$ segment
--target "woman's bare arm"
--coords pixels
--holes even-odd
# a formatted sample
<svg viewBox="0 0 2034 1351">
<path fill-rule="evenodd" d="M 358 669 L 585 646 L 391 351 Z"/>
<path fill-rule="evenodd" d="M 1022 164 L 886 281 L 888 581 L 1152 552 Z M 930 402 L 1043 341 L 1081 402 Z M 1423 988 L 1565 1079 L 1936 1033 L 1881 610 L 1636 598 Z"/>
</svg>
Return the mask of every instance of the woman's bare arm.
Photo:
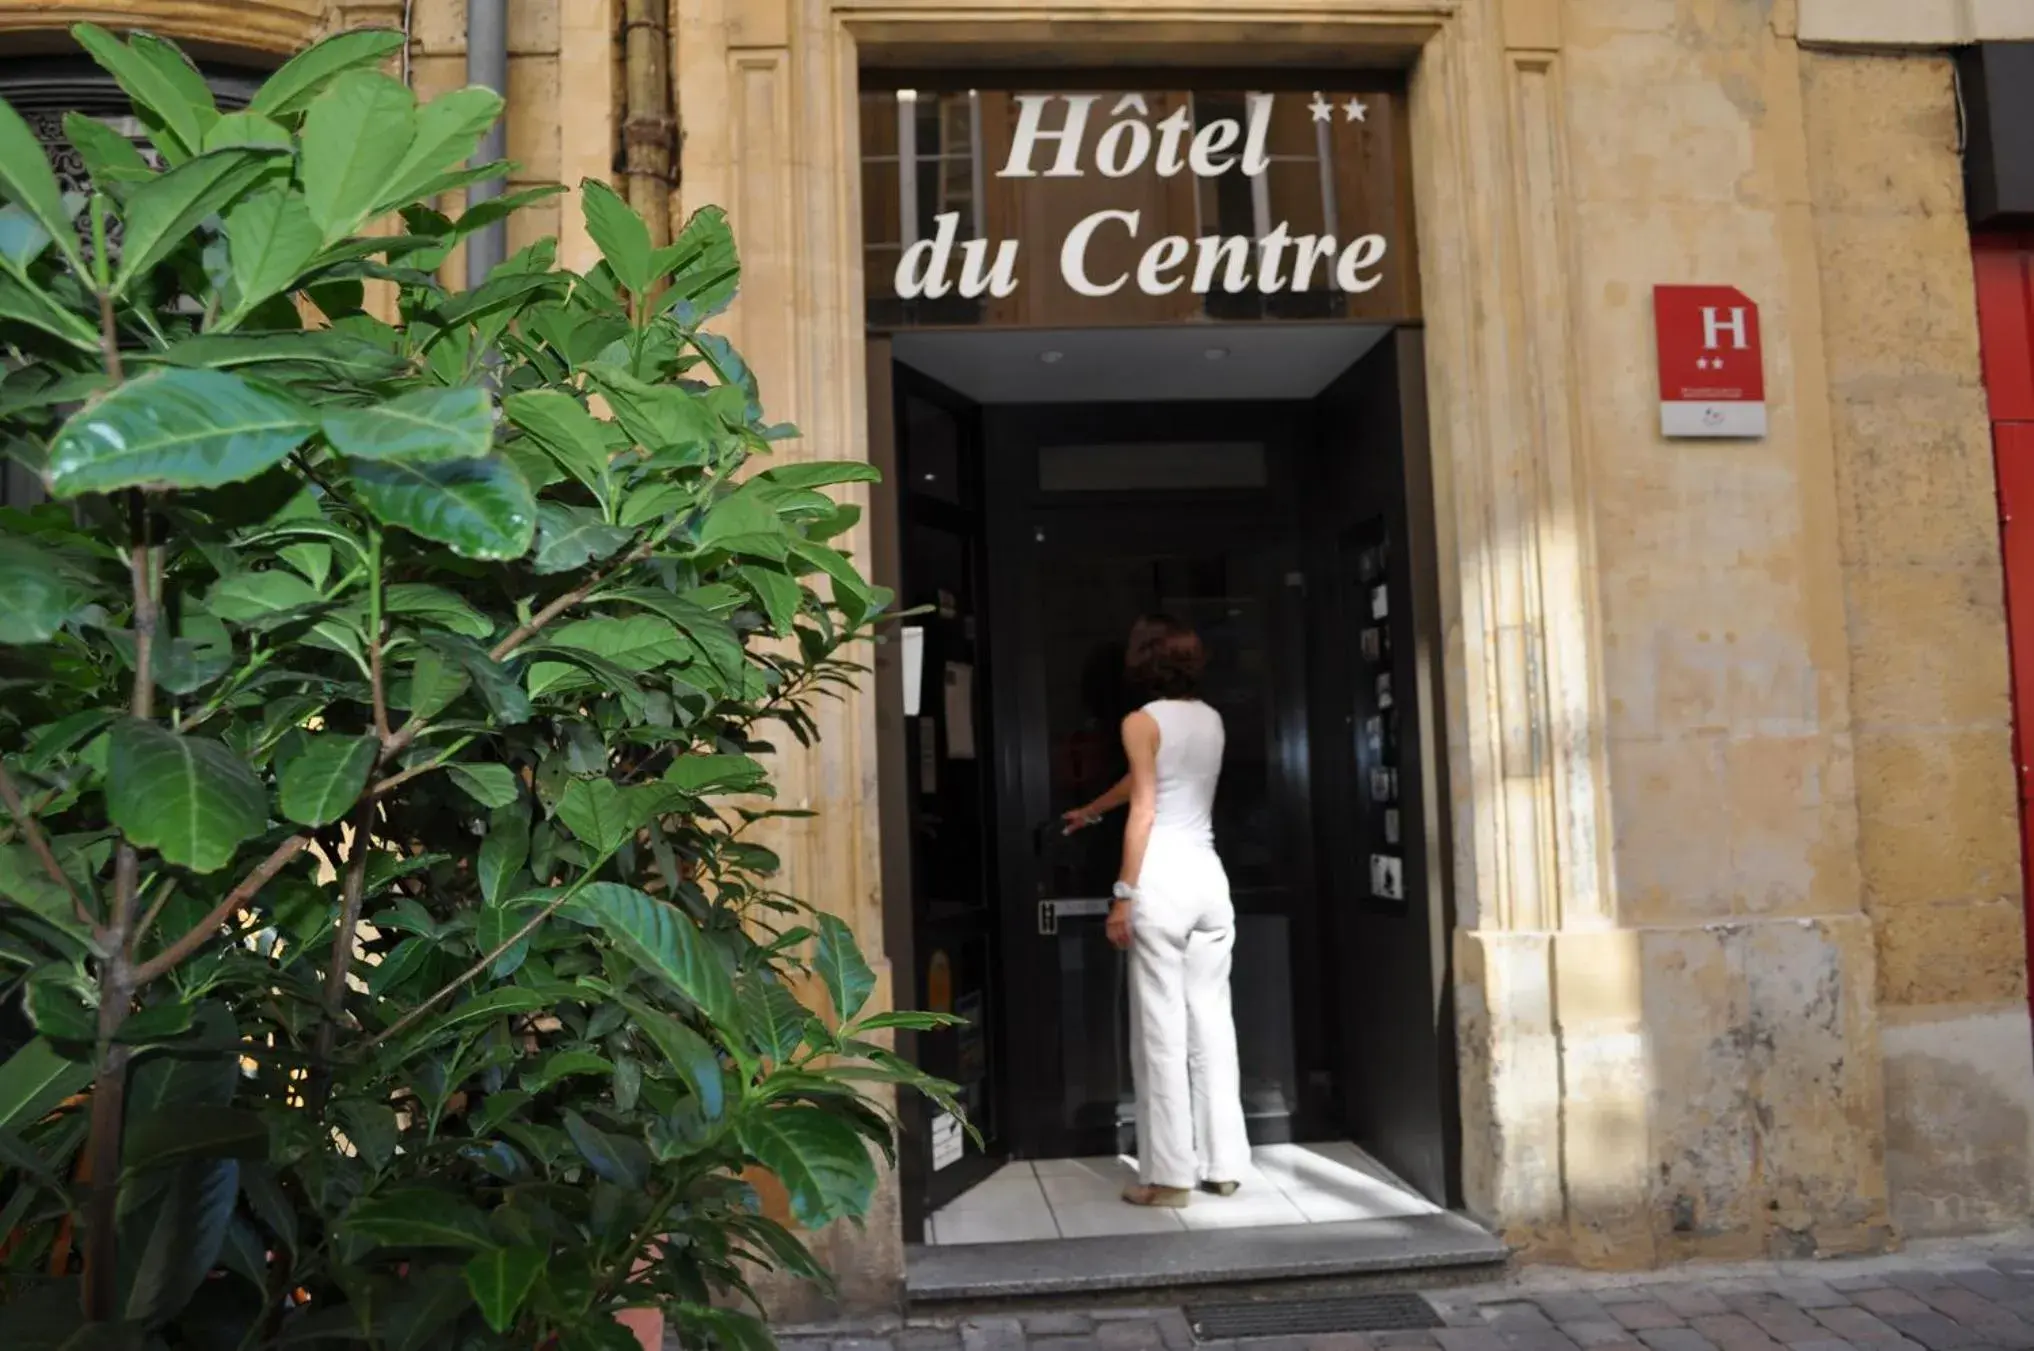
<svg viewBox="0 0 2034 1351">
<path fill-rule="evenodd" d="M 1065 829 L 1069 832 L 1094 824 L 1109 812 L 1127 803 L 1131 794 L 1131 775 L 1126 773 L 1116 784 L 1086 805 L 1068 811 L 1064 817 Z"/>
<path fill-rule="evenodd" d="M 1119 881 L 1132 889 L 1137 887 L 1155 818 L 1156 792 L 1156 758 L 1161 734 L 1156 720 L 1148 712 L 1138 711 L 1125 718 L 1122 729 L 1123 744 L 1130 765 L 1129 812 L 1126 822 Z M 1109 936 L 1119 947 L 1128 946 L 1131 904 L 1118 900 L 1112 907 L 1108 922 Z"/>
</svg>

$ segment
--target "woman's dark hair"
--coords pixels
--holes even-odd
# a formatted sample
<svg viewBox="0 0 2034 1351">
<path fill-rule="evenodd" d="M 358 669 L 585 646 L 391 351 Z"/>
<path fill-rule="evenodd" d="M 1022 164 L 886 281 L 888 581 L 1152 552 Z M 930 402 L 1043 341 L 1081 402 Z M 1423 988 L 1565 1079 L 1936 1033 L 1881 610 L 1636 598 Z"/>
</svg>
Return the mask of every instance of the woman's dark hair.
<svg viewBox="0 0 2034 1351">
<path fill-rule="evenodd" d="M 1128 682 L 1146 698 L 1169 699 L 1191 698 L 1197 694 L 1206 656 L 1200 638 L 1189 626 L 1167 615 L 1149 615 L 1139 619 L 1132 628 L 1127 645 L 1125 667 Z"/>
</svg>

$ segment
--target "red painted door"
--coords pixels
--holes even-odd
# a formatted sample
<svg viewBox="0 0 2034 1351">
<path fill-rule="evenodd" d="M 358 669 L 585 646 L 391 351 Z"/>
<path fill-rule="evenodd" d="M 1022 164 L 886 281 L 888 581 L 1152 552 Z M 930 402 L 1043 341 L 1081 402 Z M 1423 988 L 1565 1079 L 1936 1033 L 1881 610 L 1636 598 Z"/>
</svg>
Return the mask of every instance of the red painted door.
<svg viewBox="0 0 2034 1351">
<path fill-rule="evenodd" d="M 2034 970 L 2034 236 L 1989 236 L 1974 241 L 1983 366 L 1993 427 L 2011 656 L 2016 762 L 2023 841 L 2023 894 L 2029 907 L 2028 940 L 2030 970 Z M 2030 989 L 2030 1008 L 2034 1008 L 2034 989 Z"/>
</svg>

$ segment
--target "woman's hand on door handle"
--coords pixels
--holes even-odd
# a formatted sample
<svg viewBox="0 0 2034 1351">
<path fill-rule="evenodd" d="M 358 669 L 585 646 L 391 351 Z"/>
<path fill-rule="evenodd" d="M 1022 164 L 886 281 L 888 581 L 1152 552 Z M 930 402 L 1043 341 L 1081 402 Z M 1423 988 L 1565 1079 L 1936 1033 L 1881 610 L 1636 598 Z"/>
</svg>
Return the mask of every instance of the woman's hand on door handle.
<svg viewBox="0 0 2034 1351">
<path fill-rule="evenodd" d="M 1120 950 L 1128 951 L 1132 942 L 1132 902 L 1118 899 L 1112 904 L 1106 920 L 1106 934 L 1110 943 Z"/>
</svg>

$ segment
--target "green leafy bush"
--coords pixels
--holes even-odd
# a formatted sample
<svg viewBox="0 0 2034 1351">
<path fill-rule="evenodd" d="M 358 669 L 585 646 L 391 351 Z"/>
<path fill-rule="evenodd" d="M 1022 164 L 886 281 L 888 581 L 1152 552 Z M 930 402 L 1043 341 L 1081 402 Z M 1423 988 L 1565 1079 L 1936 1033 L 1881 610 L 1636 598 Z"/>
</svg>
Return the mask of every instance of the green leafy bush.
<svg viewBox="0 0 2034 1351">
<path fill-rule="evenodd" d="M 664 248 L 608 188 L 587 183 L 582 204 L 605 261 L 583 276 L 558 268 L 552 240 L 516 253 L 475 290 L 449 293 L 435 276 L 460 238 L 543 193 L 527 192 L 446 219 L 430 203 L 503 167 L 463 168 L 500 106 L 472 88 L 422 104 L 379 68 L 401 38 L 377 32 L 336 36 L 278 70 L 246 111 L 222 114 L 174 46 L 80 27 L 77 37 L 132 97 L 163 167 L 86 118 L 67 124 L 96 192 L 67 201 L 22 119 L 0 104 L 0 444 L 39 470 L 54 499 L 0 528 L 0 896 L 0 983 L 29 1023 L 0 1066 L 0 1346 L 633 1348 L 616 1310 L 655 1305 L 687 1343 L 768 1343 L 738 1300 L 755 1265 L 824 1278 L 794 1234 L 760 1213 L 745 1173 L 774 1172 L 805 1227 L 863 1213 L 894 1138 L 893 1085 L 947 1095 L 884 1047 L 886 1028 L 938 1026 L 932 1016 L 867 1011 L 875 981 L 846 924 L 772 889 L 776 860 L 753 828 L 770 817 L 765 730 L 812 739 L 811 704 L 857 678 L 850 653 L 888 601 L 833 544 L 857 517 L 821 489 L 873 476 L 862 463 L 750 463 L 789 429 L 764 426 L 754 379 L 730 345 L 700 327 L 734 296 L 737 255 L 723 216 L 703 210 Z M 369 287 L 395 298 L 394 324 L 368 313 Z"/>
</svg>

